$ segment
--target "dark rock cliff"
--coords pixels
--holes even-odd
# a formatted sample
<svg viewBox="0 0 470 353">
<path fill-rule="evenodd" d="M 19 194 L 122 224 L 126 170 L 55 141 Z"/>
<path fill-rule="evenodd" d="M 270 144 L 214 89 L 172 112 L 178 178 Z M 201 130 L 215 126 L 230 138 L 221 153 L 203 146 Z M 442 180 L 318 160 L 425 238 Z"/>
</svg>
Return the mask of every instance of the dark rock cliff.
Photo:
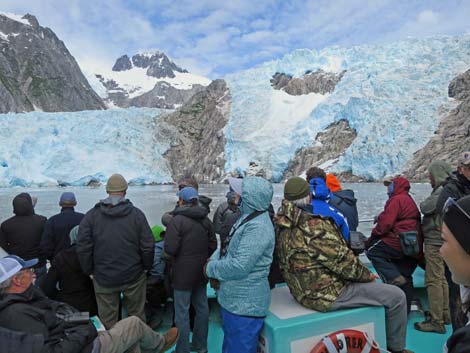
<svg viewBox="0 0 470 353">
<path fill-rule="evenodd" d="M 0 112 L 24 112 L 36 110 L 41 110 L 49 112 L 105 109 L 105 104 L 93 90 L 82 73 L 77 63 L 64 44 L 54 33 L 51 29 L 40 26 L 36 18 L 31 15 L 24 16 L 25 23 L 0 14 Z"/>
<path fill-rule="evenodd" d="M 165 130 L 178 130 L 171 147 L 164 155 L 169 162 L 172 170 L 172 176 L 176 180 L 183 175 L 191 175 L 201 182 L 210 182 L 219 181 L 224 175 L 225 156 L 224 151 L 226 140 L 223 130 L 229 118 L 231 97 L 225 81 L 218 79 L 193 96 L 178 110 L 164 118 L 160 128 Z"/>
<path fill-rule="evenodd" d="M 288 178 L 292 176 L 300 175 L 309 168 L 313 166 L 320 166 L 326 162 L 337 159 L 353 142 L 357 135 L 356 130 L 350 127 L 347 120 L 341 120 L 330 125 L 323 131 L 317 134 L 312 146 L 304 147 L 298 150 L 288 166 L 284 175 L 284 178 Z"/>
<path fill-rule="evenodd" d="M 428 173 L 427 169 L 430 163 L 435 160 L 444 160 L 456 167 L 457 160 L 460 153 L 470 150 L 470 70 L 469 70 L 453 79 L 449 85 L 449 96 L 459 101 L 458 106 L 447 116 L 441 121 L 437 130 L 425 146 L 414 154 L 413 158 L 404 174 L 412 180 L 427 180 Z"/>
<path fill-rule="evenodd" d="M 300 78 L 293 78 L 292 76 L 281 73 L 276 73 L 271 80 L 271 84 L 274 89 L 282 90 L 291 95 L 297 96 L 312 93 L 324 94 L 333 92 L 337 84 L 342 78 L 346 71 L 343 71 L 339 74 L 327 72 L 320 69 L 314 72 L 307 72 Z"/>
</svg>

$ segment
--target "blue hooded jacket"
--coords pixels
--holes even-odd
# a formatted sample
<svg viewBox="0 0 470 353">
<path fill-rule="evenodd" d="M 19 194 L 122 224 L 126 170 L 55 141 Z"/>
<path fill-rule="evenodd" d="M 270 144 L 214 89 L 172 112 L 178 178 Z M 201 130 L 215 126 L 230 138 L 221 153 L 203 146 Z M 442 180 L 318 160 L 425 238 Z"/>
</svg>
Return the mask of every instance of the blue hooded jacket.
<svg viewBox="0 0 470 353">
<path fill-rule="evenodd" d="M 220 289 L 218 293 L 219 304 L 226 310 L 233 314 L 245 316 L 265 317 L 269 308 L 270 300 L 270 289 L 268 281 L 268 276 L 273 254 L 275 242 L 274 229 L 268 212 L 265 212 L 240 226 L 233 235 L 227 249 L 227 254 L 220 259 L 219 249 L 214 253 L 207 265 L 206 270 L 208 277 L 220 280 Z M 272 185 L 265 179 L 258 177 L 248 177 L 243 180 L 242 191 L 241 217 L 233 227 L 237 228 L 243 220 L 254 211 L 267 211 L 271 203 L 273 192 Z"/>
<path fill-rule="evenodd" d="M 349 240 L 349 229 L 346 218 L 335 208 L 328 203 L 328 201 L 331 197 L 331 193 L 327 186 L 325 181 L 321 178 L 314 178 L 310 180 L 310 187 L 312 194 L 312 198 L 313 214 L 332 218 L 341 231 L 343 236 L 348 243 Z"/>
</svg>

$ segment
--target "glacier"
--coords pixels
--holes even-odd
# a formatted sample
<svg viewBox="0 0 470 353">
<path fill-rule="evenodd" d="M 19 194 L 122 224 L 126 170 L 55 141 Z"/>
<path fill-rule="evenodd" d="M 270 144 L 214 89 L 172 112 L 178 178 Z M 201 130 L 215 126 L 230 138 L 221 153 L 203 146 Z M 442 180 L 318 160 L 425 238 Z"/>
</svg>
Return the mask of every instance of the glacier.
<svg viewBox="0 0 470 353">
<path fill-rule="evenodd" d="M 0 187 L 23 186 L 50 186 L 59 184 L 78 186 L 87 185 L 90 180 L 106 181 L 112 173 L 122 173 L 131 184 L 144 184 L 172 182 L 170 167 L 162 155 L 170 147 L 171 137 L 162 135 L 156 130 L 158 120 L 166 111 L 150 108 L 130 108 L 128 109 L 113 109 L 105 111 L 89 111 L 58 113 L 35 112 L 18 114 L 0 114 Z"/>
<path fill-rule="evenodd" d="M 448 84 L 455 76 L 470 68 L 470 34 L 453 37 L 437 37 L 422 39 L 410 39 L 382 45 L 366 45 L 347 48 L 331 47 L 320 50 L 301 49 L 251 69 L 225 76 L 232 98 L 230 117 L 224 131 L 226 137 L 225 154 L 225 172 L 248 170 L 250 162 L 256 162 L 273 181 L 280 181 L 289 162 L 299 148 L 312 145 L 317 134 L 335 121 L 347 119 L 351 127 L 357 129 L 357 137 L 352 144 L 339 158 L 324 166 L 335 172 L 347 171 L 367 179 L 378 179 L 403 170 L 415 151 L 421 148 L 433 134 L 440 121 L 457 103 L 447 95 Z M 173 131 L 159 122 L 168 111 L 148 108 L 117 109 L 102 111 L 88 111 L 65 113 L 47 113 L 41 112 L 0 114 L 0 187 L 22 186 L 85 185 L 92 180 L 105 181 L 112 173 L 120 172 L 133 184 L 167 183 L 173 181 L 170 165 L 163 155 L 175 143 Z M 319 70 L 336 73 L 347 70 L 332 93 L 295 96 L 273 89 L 269 81 L 277 71 L 300 78 L 305 72 Z"/>
<path fill-rule="evenodd" d="M 353 143 L 329 170 L 336 172 L 347 171 L 371 180 L 401 171 L 414 152 L 424 146 L 435 130 L 444 114 L 457 104 L 447 96 L 448 83 L 457 75 L 470 68 L 470 35 L 457 36 L 435 37 L 423 39 L 410 39 L 383 45 L 365 45 L 348 48 L 330 47 L 319 51 L 306 49 L 297 50 L 277 60 L 264 63 L 255 68 L 227 76 L 226 80 L 232 95 L 231 117 L 225 129 L 226 139 L 226 171 L 246 171 L 252 161 L 271 173 L 273 181 L 280 181 L 289 161 L 299 148 L 312 145 L 316 135 L 330 124 L 341 119 L 347 119 L 358 134 Z M 278 72 L 300 77 L 306 72 L 319 70 L 338 73 L 347 70 L 332 94 L 314 95 L 306 103 L 303 98 L 281 95 L 270 86 L 270 78 Z"/>
</svg>

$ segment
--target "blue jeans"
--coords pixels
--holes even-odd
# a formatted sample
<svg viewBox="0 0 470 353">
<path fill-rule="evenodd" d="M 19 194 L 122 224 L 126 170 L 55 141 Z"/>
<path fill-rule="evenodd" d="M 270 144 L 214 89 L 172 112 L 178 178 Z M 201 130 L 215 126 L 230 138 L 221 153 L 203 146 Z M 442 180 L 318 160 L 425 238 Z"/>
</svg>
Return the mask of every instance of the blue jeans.
<svg viewBox="0 0 470 353">
<path fill-rule="evenodd" d="M 397 277 L 402 276 L 406 279 L 406 283 L 398 286 L 405 292 L 407 302 L 407 312 L 409 313 L 414 294 L 413 281 L 412 275 L 416 268 L 418 263 L 416 259 L 409 257 L 389 246 L 381 240 L 377 239 L 373 239 L 370 245 L 366 251 L 366 254 L 384 283 L 393 284 Z"/>
<path fill-rule="evenodd" d="M 223 342 L 222 353 L 256 353 L 259 335 L 264 323 L 264 318 L 249 317 L 236 315 L 229 312 L 222 307 L 221 310 L 221 314 L 223 322 L 224 340 Z"/>
<path fill-rule="evenodd" d="M 209 310 L 205 284 L 202 284 L 190 291 L 174 290 L 174 296 L 175 318 L 176 326 L 179 331 L 179 337 L 176 346 L 175 353 L 190 353 L 189 335 L 190 333 L 189 310 L 190 304 L 192 304 L 195 310 L 195 318 L 191 349 L 192 351 L 207 352 L 208 325 L 209 319 Z"/>
</svg>

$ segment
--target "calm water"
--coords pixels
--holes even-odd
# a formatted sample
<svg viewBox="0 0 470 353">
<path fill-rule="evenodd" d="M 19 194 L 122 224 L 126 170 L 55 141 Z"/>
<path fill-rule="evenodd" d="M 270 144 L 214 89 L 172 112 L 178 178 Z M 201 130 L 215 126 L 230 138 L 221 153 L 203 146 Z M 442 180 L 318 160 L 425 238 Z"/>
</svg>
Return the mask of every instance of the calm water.
<svg viewBox="0 0 470 353">
<path fill-rule="evenodd" d="M 0 222 L 12 216 L 12 201 L 15 195 L 22 192 L 27 192 L 39 198 L 36 207 L 36 213 L 49 217 L 59 212 L 58 201 L 61 193 L 65 191 L 73 191 L 76 195 L 78 201 L 77 210 L 84 213 L 92 207 L 98 200 L 106 197 L 105 188 L 78 188 L 18 188 L 0 189 Z M 167 211 L 173 209 L 176 201 L 176 186 L 170 185 L 130 187 L 127 196 L 131 201 L 145 213 L 150 225 L 159 224 L 162 214 Z M 351 184 L 343 184 L 344 189 L 350 188 L 355 192 L 358 203 L 359 216 L 360 220 L 372 219 L 374 215 L 381 211 L 387 198 L 386 189 L 381 183 L 355 183 Z M 224 199 L 228 188 L 227 185 L 201 185 L 200 193 L 213 199 L 211 206 L 212 213 Z M 430 184 L 413 184 L 411 191 L 413 197 L 418 204 L 431 192 Z M 276 211 L 282 201 L 283 184 L 274 184 L 275 195 L 273 201 Z M 362 222 L 359 229 L 367 234 L 372 226 L 372 222 Z"/>
</svg>

